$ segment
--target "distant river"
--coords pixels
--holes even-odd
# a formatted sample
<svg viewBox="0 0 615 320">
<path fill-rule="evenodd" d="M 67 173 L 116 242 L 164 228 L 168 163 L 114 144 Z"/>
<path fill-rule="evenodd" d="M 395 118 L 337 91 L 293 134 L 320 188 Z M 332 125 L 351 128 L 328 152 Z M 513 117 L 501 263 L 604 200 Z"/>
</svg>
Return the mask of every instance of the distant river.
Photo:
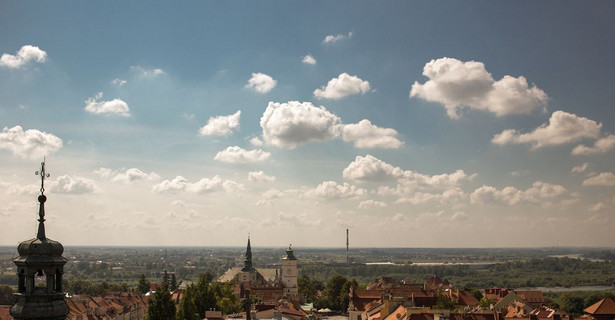
<svg viewBox="0 0 615 320">
<path fill-rule="evenodd" d="M 414 262 L 416 263 L 411 263 L 411 265 L 420 266 L 444 266 L 465 265 L 489 265 L 496 264 L 496 262 Z M 390 262 L 367 262 L 369 263 L 365 263 L 365 265 L 384 265 L 399 266 L 408 265 L 406 264 L 397 264 Z"/>
<path fill-rule="evenodd" d="M 580 286 L 576 287 L 541 287 L 523 288 L 519 288 L 516 290 L 537 290 L 545 292 L 560 292 L 583 291 L 596 291 L 615 290 L 615 286 Z"/>
</svg>

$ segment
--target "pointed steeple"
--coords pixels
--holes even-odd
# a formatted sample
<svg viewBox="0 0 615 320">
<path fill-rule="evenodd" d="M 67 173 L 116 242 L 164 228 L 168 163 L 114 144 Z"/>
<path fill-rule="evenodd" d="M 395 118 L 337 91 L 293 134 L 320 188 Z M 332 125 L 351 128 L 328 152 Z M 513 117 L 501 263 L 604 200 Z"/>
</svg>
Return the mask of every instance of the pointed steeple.
<svg viewBox="0 0 615 320">
<path fill-rule="evenodd" d="M 243 265 L 242 271 L 246 272 L 250 272 L 255 271 L 252 265 L 252 254 L 251 249 L 250 238 L 248 235 L 248 240 L 247 245 L 244 262 L 244 267 Z"/>
<path fill-rule="evenodd" d="M 39 223 L 37 235 L 37 239 L 42 240 L 46 240 L 44 221 L 45 221 L 44 217 L 45 215 L 44 204 L 47 199 L 43 192 L 45 191 L 44 184 L 45 178 L 50 176 L 45 170 L 45 159 L 41 164 L 41 170 L 35 172 L 36 175 L 40 175 L 41 179 L 41 186 L 40 190 L 42 194 L 38 196 L 39 208 L 39 220 L 38 218 Z"/>
</svg>

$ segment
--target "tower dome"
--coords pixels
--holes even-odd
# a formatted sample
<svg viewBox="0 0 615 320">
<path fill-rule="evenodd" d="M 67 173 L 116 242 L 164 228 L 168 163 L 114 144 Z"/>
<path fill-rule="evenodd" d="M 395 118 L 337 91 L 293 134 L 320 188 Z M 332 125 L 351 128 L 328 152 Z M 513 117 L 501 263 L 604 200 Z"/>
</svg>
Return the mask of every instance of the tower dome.
<svg viewBox="0 0 615 320">
<path fill-rule="evenodd" d="M 294 255 L 293 249 L 292 249 L 290 245 L 286 251 L 286 256 L 282 259 L 285 260 L 297 260 Z"/>
</svg>

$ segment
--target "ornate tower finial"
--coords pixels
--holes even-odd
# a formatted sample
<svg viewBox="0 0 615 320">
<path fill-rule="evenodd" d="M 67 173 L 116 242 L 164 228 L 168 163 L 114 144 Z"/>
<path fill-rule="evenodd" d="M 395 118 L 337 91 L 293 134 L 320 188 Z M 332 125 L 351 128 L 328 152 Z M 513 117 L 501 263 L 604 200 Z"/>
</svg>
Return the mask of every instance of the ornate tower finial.
<svg viewBox="0 0 615 320">
<path fill-rule="evenodd" d="M 35 175 L 40 175 L 41 177 L 41 185 L 40 192 L 41 190 L 41 195 L 43 195 L 45 190 L 44 187 L 44 179 L 50 177 L 50 174 L 46 173 L 45 168 L 45 157 L 43 162 L 41 162 L 41 169 L 39 173 L 39 171 L 35 171 Z"/>
<path fill-rule="evenodd" d="M 45 170 L 45 157 L 43 162 L 41 162 L 41 168 L 40 172 L 35 170 L 35 174 L 41 176 L 41 186 L 40 190 L 42 194 L 38 196 L 39 208 L 39 225 L 37 234 L 37 238 L 41 240 L 45 240 L 46 239 L 44 223 L 45 219 L 44 220 L 45 213 L 44 208 L 44 204 L 46 201 L 46 197 L 44 194 L 45 189 L 44 184 L 45 178 L 48 178 L 50 176 Z"/>
</svg>

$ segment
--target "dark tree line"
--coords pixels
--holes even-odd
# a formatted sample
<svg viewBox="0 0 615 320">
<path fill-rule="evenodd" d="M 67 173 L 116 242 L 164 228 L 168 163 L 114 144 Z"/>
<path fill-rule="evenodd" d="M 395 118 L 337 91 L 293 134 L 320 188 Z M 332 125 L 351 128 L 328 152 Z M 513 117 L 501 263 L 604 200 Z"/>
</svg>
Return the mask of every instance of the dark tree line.
<svg viewBox="0 0 615 320">
<path fill-rule="evenodd" d="M 516 288 L 521 287 L 557 287 L 604 285 L 610 285 L 615 284 L 615 264 L 608 261 L 595 261 L 566 258 L 544 257 L 542 258 L 533 258 L 523 261 L 499 263 L 488 265 L 449 265 L 429 266 L 407 265 L 370 265 L 358 264 L 354 265 L 342 264 L 316 264 L 304 265 L 300 272 L 314 281 L 327 281 L 331 274 L 337 274 L 356 279 L 360 283 L 368 283 L 381 276 L 387 276 L 399 279 L 411 280 L 417 283 L 421 283 L 435 273 L 460 287 L 481 288 L 500 286 Z"/>
</svg>

